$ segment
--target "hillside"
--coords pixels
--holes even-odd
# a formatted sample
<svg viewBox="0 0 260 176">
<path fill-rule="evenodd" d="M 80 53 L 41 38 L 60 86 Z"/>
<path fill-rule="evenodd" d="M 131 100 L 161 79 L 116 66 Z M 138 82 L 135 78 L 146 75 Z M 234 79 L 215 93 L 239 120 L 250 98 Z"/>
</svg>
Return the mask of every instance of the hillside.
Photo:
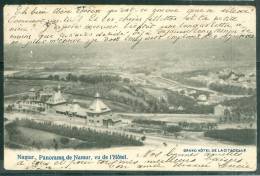
<svg viewBox="0 0 260 176">
<path fill-rule="evenodd" d="M 125 42 L 115 43 L 96 43 L 85 49 L 82 45 L 72 45 L 68 46 L 54 45 L 44 45 L 30 46 L 23 48 L 20 46 L 5 46 L 4 50 L 5 68 L 22 67 L 44 67 L 67 68 L 72 68 L 87 67 L 92 65 L 107 66 L 118 68 L 125 68 L 130 70 L 137 67 L 144 67 L 150 70 L 171 71 L 185 71 L 202 69 L 207 68 L 223 67 L 229 65 L 233 67 L 242 66 L 255 66 L 255 39 L 241 40 L 234 40 L 236 39 L 226 42 L 218 40 L 183 40 L 173 44 L 168 41 L 146 42 L 140 44 L 134 49 L 130 49 L 130 44 Z"/>
</svg>

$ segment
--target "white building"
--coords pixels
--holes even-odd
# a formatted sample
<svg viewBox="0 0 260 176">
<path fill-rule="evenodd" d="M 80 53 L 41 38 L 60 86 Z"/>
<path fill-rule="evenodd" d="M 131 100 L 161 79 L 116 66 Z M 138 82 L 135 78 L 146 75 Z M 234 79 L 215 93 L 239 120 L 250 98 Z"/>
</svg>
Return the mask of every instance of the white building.
<svg viewBox="0 0 260 176">
<path fill-rule="evenodd" d="M 96 93 L 95 98 L 95 99 L 91 105 L 89 107 L 87 111 L 88 116 L 93 117 L 97 117 L 101 115 L 107 114 L 111 112 L 111 110 L 100 98 L 100 97 L 99 93 Z"/>
<path fill-rule="evenodd" d="M 226 116 L 230 116 L 231 112 L 231 108 L 226 106 L 224 106 L 220 104 L 214 107 L 214 115 L 218 116 L 219 117 Z"/>
<path fill-rule="evenodd" d="M 46 108 L 46 104 L 34 101 L 32 101 L 28 99 L 26 100 L 19 100 L 17 101 L 12 105 L 14 110 L 20 111 L 23 112 L 40 112 L 45 111 L 47 107 Z"/>
<path fill-rule="evenodd" d="M 207 101 L 207 96 L 203 94 L 200 94 L 197 99 L 197 100 L 202 101 Z"/>
<path fill-rule="evenodd" d="M 87 124 L 95 126 L 107 126 L 105 127 L 113 126 L 118 123 L 122 121 L 121 120 L 113 116 L 112 112 L 111 114 L 111 110 L 101 99 L 99 93 L 97 93 L 96 92 L 95 99 L 92 104 L 91 104 L 87 110 L 87 115 L 86 120 Z"/>
<path fill-rule="evenodd" d="M 67 116 L 71 117 L 75 117 L 86 118 L 86 112 L 87 110 L 83 108 L 75 101 L 72 102 L 74 103 L 68 104 L 67 104 L 56 106 L 54 108 L 56 112 L 56 113 L 61 114 L 67 115 Z"/>
<path fill-rule="evenodd" d="M 60 89 L 61 89 L 59 84 L 58 89 L 58 91 L 57 92 L 53 92 L 55 93 L 50 97 L 46 103 L 47 104 L 51 106 L 59 105 L 62 104 L 66 103 L 66 100 L 63 96 Z"/>
</svg>

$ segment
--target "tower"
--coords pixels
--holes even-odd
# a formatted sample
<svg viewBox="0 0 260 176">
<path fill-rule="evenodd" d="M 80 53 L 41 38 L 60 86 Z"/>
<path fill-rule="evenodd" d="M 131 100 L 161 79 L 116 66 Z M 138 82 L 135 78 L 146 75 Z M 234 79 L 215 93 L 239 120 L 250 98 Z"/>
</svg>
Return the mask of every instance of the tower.
<svg viewBox="0 0 260 176">
<path fill-rule="evenodd" d="M 102 101 L 99 93 L 97 92 L 95 95 L 95 99 L 91 105 L 89 106 L 87 114 L 89 115 L 87 116 L 93 116 L 91 117 L 99 116 L 103 114 L 107 114 L 107 113 L 111 112 L 111 109 Z"/>
</svg>

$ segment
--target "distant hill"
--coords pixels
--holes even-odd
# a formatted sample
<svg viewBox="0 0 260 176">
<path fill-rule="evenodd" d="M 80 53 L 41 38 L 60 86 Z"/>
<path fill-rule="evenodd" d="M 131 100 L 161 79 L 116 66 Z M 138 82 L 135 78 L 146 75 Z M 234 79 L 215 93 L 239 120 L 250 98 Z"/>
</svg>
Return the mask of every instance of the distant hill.
<svg viewBox="0 0 260 176">
<path fill-rule="evenodd" d="M 102 65 L 107 66 L 122 67 L 122 66 L 130 68 L 139 67 L 145 67 L 149 69 L 153 69 L 169 71 L 192 70 L 207 68 L 222 67 L 226 67 L 229 65 L 233 67 L 244 66 L 255 67 L 256 50 L 255 39 L 239 40 L 234 39 L 225 43 L 221 40 L 181 40 L 174 44 L 169 41 L 154 41 L 144 42 L 132 49 L 130 48 L 131 44 L 126 42 L 112 43 L 103 43 L 99 42 L 92 45 L 85 49 L 82 44 L 62 46 L 63 45 L 36 45 L 23 48 L 18 45 L 14 46 L 6 45 L 4 48 L 4 54 L 5 68 L 22 67 L 49 67 L 55 65 L 57 66 L 74 68 L 85 67 L 92 65 Z"/>
</svg>

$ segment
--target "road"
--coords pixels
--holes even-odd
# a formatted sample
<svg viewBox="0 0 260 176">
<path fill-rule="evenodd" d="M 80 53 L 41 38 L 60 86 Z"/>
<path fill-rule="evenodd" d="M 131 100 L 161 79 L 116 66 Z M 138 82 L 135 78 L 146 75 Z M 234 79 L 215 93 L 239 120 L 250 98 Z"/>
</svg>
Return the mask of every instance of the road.
<svg viewBox="0 0 260 176">
<path fill-rule="evenodd" d="M 151 120 L 155 120 L 167 122 L 172 123 L 177 123 L 182 121 L 182 122 L 184 121 L 196 123 L 208 123 L 212 122 L 213 123 L 218 121 L 217 117 L 212 114 L 163 114 L 141 113 L 113 113 L 116 114 L 123 118 L 130 119 L 134 119 Z"/>
<path fill-rule="evenodd" d="M 197 90 L 204 91 L 212 93 L 216 93 L 214 94 L 219 93 L 213 90 L 211 90 L 205 87 L 205 88 L 191 86 L 182 84 L 182 83 L 172 80 L 158 76 L 152 76 L 152 78 L 154 78 L 158 80 L 158 79 L 167 83 L 173 86 L 174 86 L 178 85 L 177 86 L 186 88 L 193 89 Z"/>
</svg>

